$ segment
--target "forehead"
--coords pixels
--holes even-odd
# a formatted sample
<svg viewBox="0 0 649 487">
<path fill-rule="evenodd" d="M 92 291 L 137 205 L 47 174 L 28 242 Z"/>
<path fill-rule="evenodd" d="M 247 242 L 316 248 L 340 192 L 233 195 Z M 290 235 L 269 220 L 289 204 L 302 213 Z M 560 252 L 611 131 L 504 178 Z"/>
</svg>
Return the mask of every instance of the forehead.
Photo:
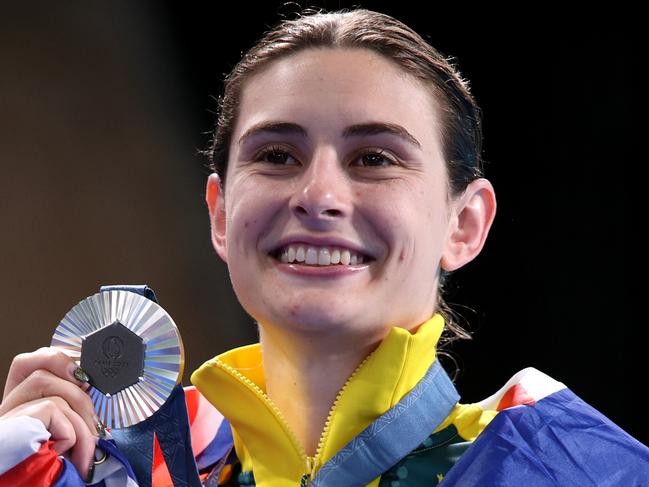
<svg viewBox="0 0 649 487">
<path fill-rule="evenodd" d="M 236 145 L 239 138 L 250 127 L 269 120 L 296 123 L 307 128 L 308 133 L 336 136 L 341 134 L 341 127 L 370 122 L 381 122 L 402 126 L 422 144 L 422 151 L 437 151 L 438 120 L 436 102 L 424 84 L 406 72 L 398 65 L 385 57 L 367 49 L 314 48 L 305 50 L 273 62 L 244 82 L 232 144 Z"/>
</svg>

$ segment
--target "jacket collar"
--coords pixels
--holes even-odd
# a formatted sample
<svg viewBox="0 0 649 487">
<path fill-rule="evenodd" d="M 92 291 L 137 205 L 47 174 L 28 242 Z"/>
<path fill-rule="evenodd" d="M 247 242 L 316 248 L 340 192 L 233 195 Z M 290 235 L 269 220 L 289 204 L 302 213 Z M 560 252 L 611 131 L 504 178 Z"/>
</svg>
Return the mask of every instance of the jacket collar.
<svg viewBox="0 0 649 487">
<path fill-rule="evenodd" d="M 278 408 L 265 394 L 265 383 L 260 344 L 245 346 L 224 353 L 205 363 L 192 375 L 191 380 L 199 390 L 231 423 L 237 453 L 242 463 L 243 470 L 254 470 L 257 485 L 294 486 L 305 473 L 313 474 L 325 462 L 373 421 L 399 402 L 423 377 L 436 358 L 436 346 L 444 326 L 443 318 L 437 314 L 419 326 L 415 334 L 398 327 L 392 328 L 385 339 L 358 367 L 340 391 L 331 410 L 315 457 L 307 457 Z"/>
</svg>

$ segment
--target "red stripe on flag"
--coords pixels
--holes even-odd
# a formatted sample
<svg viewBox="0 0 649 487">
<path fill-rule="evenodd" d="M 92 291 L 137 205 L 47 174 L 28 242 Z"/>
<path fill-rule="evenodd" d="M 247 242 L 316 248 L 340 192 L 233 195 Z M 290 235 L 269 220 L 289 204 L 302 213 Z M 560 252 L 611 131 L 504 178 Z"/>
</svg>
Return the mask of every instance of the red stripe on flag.
<svg viewBox="0 0 649 487">
<path fill-rule="evenodd" d="M 63 467 L 63 463 L 58 457 L 58 455 L 53 448 L 54 441 L 50 440 L 42 444 L 39 450 L 0 476 L 0 487 L 50 487 L 58 478 Z"/>
<path fill-rule="evenodd" d="M 173 483 L 162 453 L 161 448 L 157 439 L 157 437 L 154 433 L 154 460 L 152 474 L 152 485 L 156 487 L 173 487 Z"/>
<path fill-rule="evenodd" d="M 499 402 L 497 408 L 498 411 L 511 407 L 521 405 L 534 405 L 536 402 L 527 392 L 523 386 L 519 384 L 515 384 L 507 390 Z"/>
</svg>

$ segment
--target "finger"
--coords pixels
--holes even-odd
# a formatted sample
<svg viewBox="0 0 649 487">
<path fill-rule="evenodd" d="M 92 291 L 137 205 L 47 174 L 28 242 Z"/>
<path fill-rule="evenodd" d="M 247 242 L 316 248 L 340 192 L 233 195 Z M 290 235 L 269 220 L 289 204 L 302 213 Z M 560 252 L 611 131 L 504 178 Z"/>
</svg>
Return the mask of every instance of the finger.
<svg viewBox="0 0 649 487">
<path fill-rule="evenodd" d="M 73 447 L 76 441 L 76 435 L 73 424 L 63 412 L 60 407 L 63 403 L 68 408 L 67 403 L 59 398 L 45 398 L 32 401 L 22 404 L 3 415 L 2 419 L 21 416 L 28 416 L 40 420 L 48 431 L 55 442 L 53 448 L 58 454 L 62 454 Z"/>
<path fill-rule="evenodd" d="M 49 370 L 53 374 L 61 378 L 69 381 L 79 386 L 84 384 L 83 380 L 79 380 L 74 373 L 78 366 L 73 360 L 62 352 L 52 347 L 44 347 L 33 352 L 20 354 L 16 356 L 12 362 L 7 378 L 3 395 L 3 400 L 14 388 L 28 377 L 35 371 L 41 369 Z"/>
<path fill-rule="evenodd" d="M 85 422 L 90 433 L 94 435 L 98 434 L 96 417 L 91 397 L 79 387 L 68 381 L 60 378 L 47 370 L 40 369 L 35 371 L 13 389 L 0 406 L 0 415 L 22 404 L 41 398 L 55 396 L 62 398 Z"/>
<path fill-rule="evenodd" d="M 96 444 L 96 437 L 88 430 L 84 421 L 77 413 L 68 406 L 61 409 L 73 427 L 76 437 L 76 441 L 71 451 L 70 459 L 81 475 L 82 479 L 88 479 L 90 470 L 94 465 L 94 455 Z"/>
<path fill-rule="evenodd" d="M 70 459 L 81 475 L 83 479 L 87 479 L 92 465 L 94 465 L 94 455 L 96 444 L 96 438 L 88 430 L 84 421 L 68 404 L 63 398 L 54 396 L 31 401 L 20 405 L 2 416 L 2 418 L 21 416 L 29 416 L 40 420 L 49 432 L 54 443 L 53 448 L 58 455 L 69 454 Z"/>
</svg>

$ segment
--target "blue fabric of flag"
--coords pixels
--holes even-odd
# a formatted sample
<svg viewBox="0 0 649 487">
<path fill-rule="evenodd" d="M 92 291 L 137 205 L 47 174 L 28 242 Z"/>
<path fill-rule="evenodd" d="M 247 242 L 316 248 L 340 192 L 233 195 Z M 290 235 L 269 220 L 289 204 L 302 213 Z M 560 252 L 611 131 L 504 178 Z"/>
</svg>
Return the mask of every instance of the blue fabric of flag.
<svg viewBox="0 0 649 487">
<path fill-rule="evenodd" d="M 464 487 L 494 485 L 505 487 L 577 486 L 581 487 L 594 486 L 602 487 L 611 486 L 649 486 L 649 449 L 581 399 L 568 389 L 563 389 L 540 400 L 534 405 L 508 408 L 498 414 L 446 475 L 442 483 L 445 487 L 460 486 Z"/>
</svg>

